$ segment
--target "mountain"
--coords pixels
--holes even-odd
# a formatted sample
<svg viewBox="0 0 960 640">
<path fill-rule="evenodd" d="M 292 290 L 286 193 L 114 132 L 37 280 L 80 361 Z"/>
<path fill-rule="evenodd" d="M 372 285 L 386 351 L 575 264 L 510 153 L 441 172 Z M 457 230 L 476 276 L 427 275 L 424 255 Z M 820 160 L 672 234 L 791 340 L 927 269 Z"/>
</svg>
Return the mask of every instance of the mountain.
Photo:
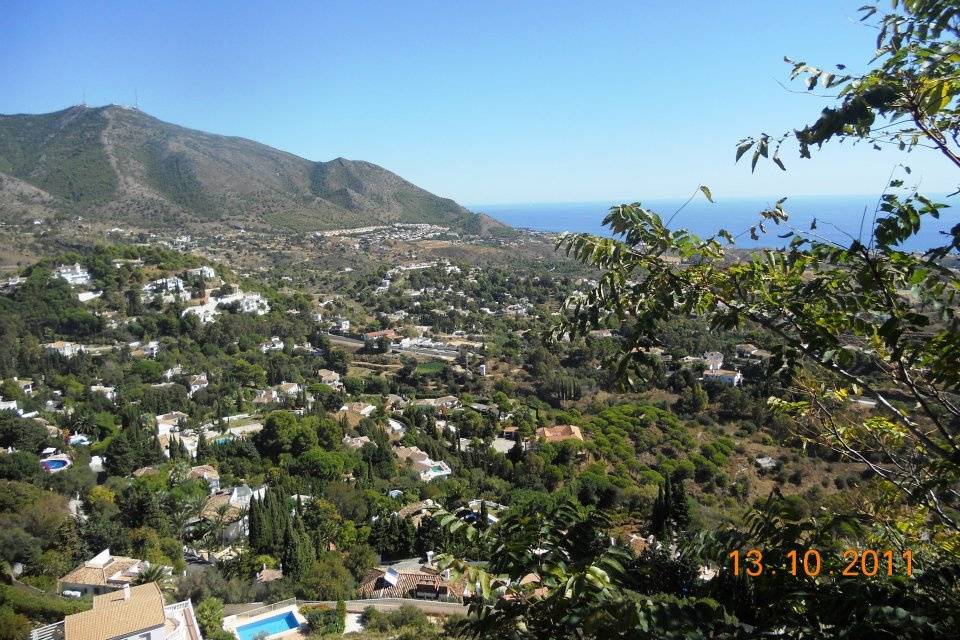
<svg viewBox="0 0 960 640">
<path fill-rule="evenodd" d="M 328 162 L 314 162 L 244 138 L 210 134 L 164 122 L 137 110 L 113 105 L 95 108 L 77 106 L 53 113 L 33 115 L 0 115 L 0 219 L 8 221 L 73 214 L 114 226 L 144 229 L 186 229 L 196 225 L 228 225 L 256 229 L 299 232 L 400 222 L 432 223 L 481 234 L 508 227 L 485 215 L 472 213 L 450 199 L 439 197 L 372 163 L 338 158 Z"/>
</svg>

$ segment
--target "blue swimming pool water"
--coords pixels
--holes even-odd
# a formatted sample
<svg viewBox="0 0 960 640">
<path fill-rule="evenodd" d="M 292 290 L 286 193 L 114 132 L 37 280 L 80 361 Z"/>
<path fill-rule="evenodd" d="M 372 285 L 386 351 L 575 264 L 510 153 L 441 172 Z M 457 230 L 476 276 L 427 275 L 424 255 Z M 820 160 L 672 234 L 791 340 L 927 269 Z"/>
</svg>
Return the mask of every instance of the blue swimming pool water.
<svg viewBox="0 0 960 640">
<path fill-rule="evenodd" d="M 52 460 L 45 460 L 40 463 L 45 469 L 50 470 L 54 470 L 61 469 L 67 466 L 67 461 L 59 459 Z"/>
<path fill-rule="evenodd" d="M 295 614 L 291 611 L 260 620 L 254 623 L 238 627 L 236 630 L 240 640 L 252 640 L 257 636 L 264 633 L 271 635 L 295 629 L 299 627 Z"/>
</svg>

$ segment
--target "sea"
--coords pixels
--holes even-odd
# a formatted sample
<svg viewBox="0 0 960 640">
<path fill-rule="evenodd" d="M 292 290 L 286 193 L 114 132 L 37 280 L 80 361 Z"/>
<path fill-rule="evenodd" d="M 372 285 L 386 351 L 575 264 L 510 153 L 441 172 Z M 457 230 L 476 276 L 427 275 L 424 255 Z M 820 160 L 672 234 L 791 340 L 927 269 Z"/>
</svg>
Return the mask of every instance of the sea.
<svg viewBox="0 0 960 640">
<path fill-rule="evenodd" d="M 752 241 L 748 230 L 760 220 L 758 213 L 773 206 L 777 200 L 760 198 L 716 199 L 712 204 L 699 194 L 675 215 L 670 225 L 673 229 L 685 229 L 705 238 L 722 228 L 736 235 L 745 232 L 737 240 L 737 246 L 746 248 L 786 246 L 790 240 L 776 237 L 792 230 L 806 231 L 835 242 L 848 244 L 853 237 L 868 243 L 879 196 L 800 196 L 787 199 L 783 206 L 790 216 L 788 223 L 777 226 L 767 223 L 767 233 Z M 470 210 L 485 213 L 511 226 L 540 231 L 559 232 L 585 232 L 597 235 L 611 235 L 602 222 L 610 206 L 624 202 L 590 202 L 493 204 L 469 205 Z M 960 222 L 960 197 L 948 198 L 942 195 L 931 197 L 940 202 L 954 205 L 942 211 L 939 219 L 925 216 L 919 233 L 904 243 L 903 250 L 920 251 L 945 244 L 948 240 L 944 233 Z M 678 211 L 687 199 L 642 200 L 643 206 L 656 211 L 665 221 Z M 815 219 L 816 229 L 810 228 Z"/>
</svg>

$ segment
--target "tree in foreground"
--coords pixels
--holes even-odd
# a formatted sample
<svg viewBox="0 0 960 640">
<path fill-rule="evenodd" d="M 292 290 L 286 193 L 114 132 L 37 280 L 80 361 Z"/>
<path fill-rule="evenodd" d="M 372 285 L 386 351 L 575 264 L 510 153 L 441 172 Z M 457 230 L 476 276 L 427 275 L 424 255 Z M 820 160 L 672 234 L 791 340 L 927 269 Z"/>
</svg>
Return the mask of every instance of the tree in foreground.
<svg viewBox="0 0 960 640">
<path fill-rule="evenodd" d="M 704 318 L 716 329 L 746 328 L 769 336 L 774 355 L 770 364 L 771 410 L 791 416 L 798 435 L 809 444 L 830 448 L 870 469 L 875 478 L 848 509 L 805 516 L 778 494 L 747 514 L 744 523 L 654 548 L 637 560 L 620 547 L 570 544 L 569 533 L 585 526 L 602 528 L 601 518 L 569 503 L 553 513 L 519 512 L 482 533 L 450 514 L 435 514 L 452 536 L 463 535 L 485 550 L 490 563 L 479 568 L 445 556 L 442 560 L 475 589 L 461 634 L 472 637 L 537 638 L 960 638 L 960 324 L 957 317 L 958 278 L 942 261 L 960 250 L 960 224 L 945 234 L 941 244 L 919 255 L 903 248 L 908 241 L 947 208 L 906 185 L 910 172 L 905 166 L 847 242 L 834 242 L 811 229 L 792 228 L 783 200 L 759 214 L 757 224 L 745 230 L 721 230 L 705 240 L 678 229 L 639 202 L 613 207 L 605 220 L 613 239 L 583 234 L 562 236 L 557 247 L 603 272 L 594 290 L 571 298 L 555 336 L 583 334 L 596 327 L 619 327 L 627 341 L 613 364 L 625 386 L 651 372 L 642 348 L 657 345 L 658 327 L 680 314 Z M 786 140 L 796 139 L 802 158 L 837 138 L 907 150 L 927 146 L 960 169 L 960 8 L 953 0 L 893 0 L 889 14 L 870 6 L 862 11 L 878 32 L 878 50 L 868 72 L 857 77 L 793 62 L 793 76 L 838 92 L 837 102 L 813 123 L 785 136 L 762 135 L 738 144 L 737 160 L 752 151 L 752 166 L 765 157 L 785 169 L 779 153 Z M 911 577 L 904 570 L 843 577 L 845 549 L 889 549 L 899 560 L 908 550 L 914 557 Z M 756 240 L 775 229 L 788 246 L 741 255 L 731 251 L 741 234 Z M 729 552 L 762 549 L 767 570 L 750 577 L 729 565 Z M 820 551 L 820 573 L 790 575 L 789 552 Z M 854 400 L 863 395 L 878 403 L 876 411 L 865 415 Z"/>
</svg>

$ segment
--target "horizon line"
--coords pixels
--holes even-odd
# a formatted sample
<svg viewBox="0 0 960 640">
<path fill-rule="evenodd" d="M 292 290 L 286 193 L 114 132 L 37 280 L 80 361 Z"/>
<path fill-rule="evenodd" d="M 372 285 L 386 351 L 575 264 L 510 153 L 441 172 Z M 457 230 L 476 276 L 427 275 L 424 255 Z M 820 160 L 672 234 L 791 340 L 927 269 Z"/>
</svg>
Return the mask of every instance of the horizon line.
<svg viewBox="0 0 960 640">
<path fill-rule="evenodd" d="M 578 200 L 539 200 L 488 202 L 479 203 L 471 202 L 462 202 L 462 206 L 472 210 L 477 207 L 538 206 L 555 205 L 605 205 L 612 202 L 609 206 L 620 204 L 639 202 L 670 202 L 683 201 L 691 196 L 654 196 L 641 199 L 633 198 L 588 199 Z M 768 200 L 775 202 L 785 196 L 739 195 L 720 197 L 714 195 L 712 203 L 701 197 L 693 199 L 695 203 L 698 199 L 705 204 L 718 204 L 731 201 L 751 201 Z M 851 193 L 797 194 L 786 196 L 788 203 L 791 199 L 802 198 L 879 198 L 881 193 Z M 946 197 L 949 193 L 933 191 L 927 194 L 936 197 Z"/>
</svg>

